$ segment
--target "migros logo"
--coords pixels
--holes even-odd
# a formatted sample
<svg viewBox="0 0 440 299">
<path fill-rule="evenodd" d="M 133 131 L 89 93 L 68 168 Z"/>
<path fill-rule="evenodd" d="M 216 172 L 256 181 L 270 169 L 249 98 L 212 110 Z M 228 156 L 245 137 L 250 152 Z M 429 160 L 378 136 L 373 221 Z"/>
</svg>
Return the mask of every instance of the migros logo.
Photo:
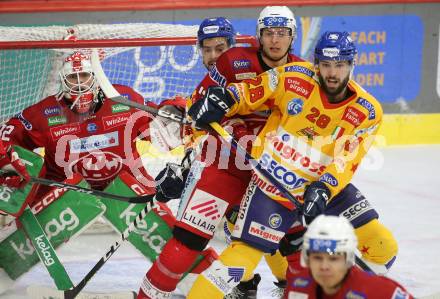
<svg viewBox="0 0 440 299">
<path fill-rule="evenodd" d="M 249 229 L 249 234 L 256 236 L 270 242 L 278 244 L 283 236 L 284 236 L 284 233 L 272 229 L 268 227 L 253 221 L 252 221 L 250 226 Z"/>
</svg>

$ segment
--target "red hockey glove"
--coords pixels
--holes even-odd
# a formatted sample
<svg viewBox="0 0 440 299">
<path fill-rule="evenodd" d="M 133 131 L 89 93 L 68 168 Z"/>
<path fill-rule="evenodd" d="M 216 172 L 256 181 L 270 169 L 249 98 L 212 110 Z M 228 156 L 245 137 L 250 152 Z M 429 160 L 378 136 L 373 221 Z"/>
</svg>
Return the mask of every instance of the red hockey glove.
<svg viewBox="0 0 440 299">
<path fill-rule="evenodd" d="M 30 176 L 26 169 L 25 165 L 21 161 L 16 153 L 11 146 L 5 146 L 0 140 L 0 169 L 7 173 L 1 175 L 0 180 L 0 185 L 3 185 L 14 188 L 20 188 L 25 187 L 26 183 L 30 181 Z"/>
</svg>

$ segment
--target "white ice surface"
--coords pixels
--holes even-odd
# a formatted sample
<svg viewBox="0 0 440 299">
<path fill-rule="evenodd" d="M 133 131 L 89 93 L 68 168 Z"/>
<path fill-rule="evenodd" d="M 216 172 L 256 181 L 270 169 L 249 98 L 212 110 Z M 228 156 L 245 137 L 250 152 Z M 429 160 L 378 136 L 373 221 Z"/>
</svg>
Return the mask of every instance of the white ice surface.
<svg viewBox="0 0 440 299">
<path fill-rule="evenodd" d="M 399 243 L 398 259 L 388 275 L 398 281 L 417 297 L 440 292 L 440 146 L 418 146 L 416 147 L 395 147 L 371 151 L 372 155 L 361 166 L 353 182 L 366 196 L 380 214 L 380 220 L 391 229 Z M 84 290 L 95 291 L 138 290 L 142 278 L 151 264 L 127 243 L 124 243 Z M 70 242 L 58 251 L 59 255 L 72 279 L 76 283 L 86 274 L 118 236 L 114 234 L 82 236 Z M 11 290 L 1 296 L 0 299 L 19 299 L 26 298 L 25 288 L 30 285 L 40 285 L 53 286 L 52 280 L 42 266 L 38 265 L 18 279 Z M 273 277 L 263 261 L 256 270 L 264 277 L 260 285 L 258 298 L 271 298 Z"/>
</svg>

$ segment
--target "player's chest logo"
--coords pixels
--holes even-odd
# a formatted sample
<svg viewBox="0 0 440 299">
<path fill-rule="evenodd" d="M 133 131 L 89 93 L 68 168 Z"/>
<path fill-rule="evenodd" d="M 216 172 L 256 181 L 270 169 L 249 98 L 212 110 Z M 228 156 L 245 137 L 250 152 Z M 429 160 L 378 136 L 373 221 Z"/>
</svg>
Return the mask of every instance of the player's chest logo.
<svg viewBox="0 0 440 299">
<path fill-rule="evenodd" d="M 284 86 L 286 91 L 291 91 L 298 95 L 302 96 L 307 99 L 308 99 L 314 87 L 311 83 L 301 78 L 295 77 L 286 77 L 284 82 Z"/>
<path fill-rule="evenodd" d="M 81 131 L 79 123 L 71 123 L 73 124 L 68 124 L 54 127 L 50 128 L 51 139 L 55 141 L 66 135 L 75 135 L 79 133 Z"/>
<path fill-rule="evenodd" d="M 81 153 L 90 152 L 96 150 L 117 146 L 119 145 L 119 138 L 118 133 L 118 131 L 107 133 L 106 134 L 94 135 L 87 137 L 75 139 L 69 141 L 70 149 L 70 153 Z"/>
<path fill-rule="evenodd" d="M 246 59 L 241 59 L 239 60 L 234 60 L 232 63 L 232 65 L 233 69 L 237 70 L 244 69 L 250 69 L 251 65 L 251 61 Z"/>
<path fill-rule="evenodd" d="M 77 173 L 81 174 L 87 181 L 105 181 L 111 179 L 119 173 L 123 165 L 123 161 L 121 157 L 115 153 L 102 151 L 98 151 L 96 152 L 88 153 L 70 164 L 70 170 Z"/>
<path fill-rule="evenodd" d="M 130 113 L 119 113 L 119 114 L 108 116 L 103 117 L 102 119 L 104 130 L 107 130 L 116 127 L 121 126 L 126 124 L 130 117 Z"/>
</svg>

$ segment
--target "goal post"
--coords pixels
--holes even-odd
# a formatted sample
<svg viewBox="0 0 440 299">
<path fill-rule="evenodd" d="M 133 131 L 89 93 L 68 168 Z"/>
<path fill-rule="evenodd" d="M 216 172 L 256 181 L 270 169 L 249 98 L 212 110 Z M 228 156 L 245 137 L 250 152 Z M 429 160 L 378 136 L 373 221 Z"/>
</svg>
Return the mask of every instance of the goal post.
<svg viewBox="0 0 440 299">
<path fill-rule="evenodd" d="M 151 23 L 134 23 L 130 24 L 114 24 L 110 25 L 86 24 L 71 26 L 6 27 L 0 27 L 0 107 L 0 121 L 4 121 L 25 108 L 49 95 L 57 93 L 60 85 L 58 73 L 62 63 L 62 56 L 77 49 L 90 52 L 93 47 L 99 49 L 102 67 L 111 83 L 127 85 L 135 89 L 148 101 L 160 102 L 165 99 L 179 95 L 186 96 L 191 94 L 194 89 L 206 73 L 196 44 L 197 26 Z M 255 36 L 238 36 L 238 46 L 249 45 L 256 45 Z"/>
</svg>

